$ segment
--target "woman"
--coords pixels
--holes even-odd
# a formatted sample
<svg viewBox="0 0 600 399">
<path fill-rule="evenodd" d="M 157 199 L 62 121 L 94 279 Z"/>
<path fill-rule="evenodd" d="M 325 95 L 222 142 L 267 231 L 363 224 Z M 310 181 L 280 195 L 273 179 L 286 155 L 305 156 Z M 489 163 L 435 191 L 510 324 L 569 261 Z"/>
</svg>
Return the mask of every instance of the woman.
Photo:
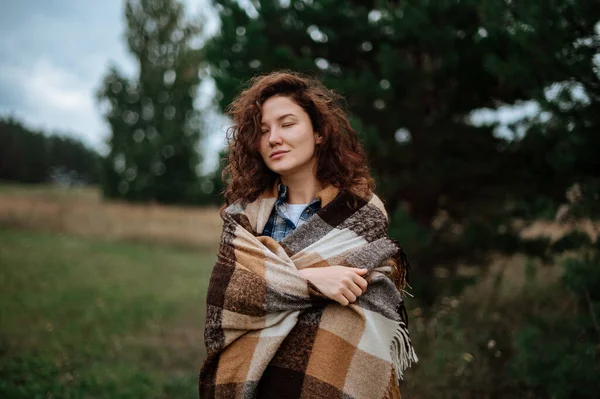
<svg viewBox="0 0 600 399">
<path fill-rule="evenodd" d="M 401 289 L 404 285 L 408 264 L 401 247 L 387 236 L 387 217 L 382 202 L 373 194 L 374 184 L 368 170 L 365 153 L 340 103 L 340 98 L 317 81 L 294 73 L 277 72 L 251 80 L 250 86 L 229 106 L 233 124 L 229 132 L 229 163 L 224 172 L 228 182 L 225 194 L 227 205 L 222 211 L 224 223 L 218 259 L 212 274 L 207 297 L 207 315 L 205 334 L 207 357 L 200 374 L 200 398 L 234 398 L 399 398 L 398 380 L 404 369 L 417 360 L 409 339 Z"/>
</svg>

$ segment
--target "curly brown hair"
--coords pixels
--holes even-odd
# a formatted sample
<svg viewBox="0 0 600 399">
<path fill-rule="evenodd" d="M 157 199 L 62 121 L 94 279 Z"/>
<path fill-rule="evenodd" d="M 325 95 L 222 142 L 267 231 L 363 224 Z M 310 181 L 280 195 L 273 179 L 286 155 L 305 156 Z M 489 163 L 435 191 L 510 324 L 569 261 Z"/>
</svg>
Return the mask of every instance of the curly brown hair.
<svg viewBox="0 0 600 399">
<path fill-rule="evenodd" d="M 228 106 L 228 112 L 234 123 L 227 131 L 228 149 L 228 163 L 221 176 L 226 183 L 225 194 L 226 203 L 230 204 L 239 201 L 245 203 L 253 201 L 263 192 L 274 185 L 278 175 L 267 167 L 260 154 L 257 146 L 261 133 L 261 108 L 265 101 L 274 96 L 284 96 L 291 99 L 304 109 L 309 116 L 314 131 L 319 133 L 323 139 L 316 147 L 317 166 L 316 177 L 321 184 L 330 184 L 342 190 L 349 190 L 359 195 L 366 195 L 374 190 L 375 185 L 368 168 L 366 154 L 359 141 L 357 133 L 352 127 L 342 103 L 344 99 L 315 79 L 298 73 L 281 71 L 251 78 L 246 89 Z"/>
</svg>

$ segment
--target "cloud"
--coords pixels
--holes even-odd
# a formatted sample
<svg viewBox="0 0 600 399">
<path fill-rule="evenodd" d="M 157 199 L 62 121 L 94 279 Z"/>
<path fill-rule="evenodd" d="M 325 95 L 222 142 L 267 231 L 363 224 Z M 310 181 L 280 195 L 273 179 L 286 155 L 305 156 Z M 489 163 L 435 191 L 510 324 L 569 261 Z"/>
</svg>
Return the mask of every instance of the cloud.
<svg viewBox="0 0 600 399">
<path fill-rule="evenodd" d="M 89 145 L 102 151 L 109 129 L 103 119 L 95 97 L 95 93 L 110 65 L 115 65 L 128 76 L 134 76 L 136 67 L 135 60 L 128 54 L 124 36 L 125 29 L 124 0 L 79 0 L 75 2 L 67 0 L 24 0 L 3 5 L 0 15 L 0 114 L 10 114 L 17 117 L 30 127 L 66 133 L 79 138 Z M 205 32 L 212 33 L 218 28 L 218 21 L 207 0 L 184 0 L 188 17 L 202 17 L 205 23 Z M 222 132 L 219 125 L 207 140 L 207 162 L 214 163 L 214 155 L 222 146 Z M 207 122 L 214 127 L 219 116 L 209 116 Z"/>
<path fill-rule="evenodd" d="M 24 86 L 30 97 L 31 103 L 40 102 L 45 104 L 51 104 L 54 109 L 58 111 L 70 111 L 75 112 L 88 111 L 93 108 L 90 97 L 85 89 L 85 84 L 69 73 L 53 64 L 49 60 L 43 59 L 39 59 L 34 65 L 28 78 L 24 79 Z M 35 104 L 39 107 L 39 103 Z"/>
<path fill-rule="evenodd" d="M 65 0 L 13 2 L 2 15 L 0 33 L 0 112 L 15 115 L 30 127 L 63 132 L 77 137 L 93 147 L 101 149 L 108 132 L 96 104 L 94 94 L 110 61 L 116 62 L 129 71 L 133 70 L 133 64 L 126 54 L 122 37 L 124 28 L 121 18 L 123 2 L 116 0 L 102 2 L 83 0 L 73 3 Z"/>
<path fill-rule="evenodd" d="M 61 68 L 48 58 L 39 58 L 28 68 L 17 67 L 9 65 L 0 65 L 0 74 L 3 80 L 17 82 L 22 98 L 22 105 L 12 108 L 14 112 L 29 125 L 47 130 L 61 131 L 78 137 L 88 144 L 101 149 L 104 136 L 102 133 L 103 125 L 90 92 L 89 84 L 79 76 L 69 73 L 66 69 Z"/>
</svg>

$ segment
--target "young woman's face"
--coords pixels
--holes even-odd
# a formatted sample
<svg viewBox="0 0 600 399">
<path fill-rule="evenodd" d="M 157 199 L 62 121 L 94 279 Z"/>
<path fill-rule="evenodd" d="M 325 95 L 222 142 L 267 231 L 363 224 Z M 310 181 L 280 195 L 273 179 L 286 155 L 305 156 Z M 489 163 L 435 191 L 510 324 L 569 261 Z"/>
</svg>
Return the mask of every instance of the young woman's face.
<svg viewBox="0 0 600 399">
<path fill-rule="evenodd" d="M 283 176 L 310 171 L 314 173 L 313 169 L 316 162 L 315 153 L 315 146 L 323 140 L 313 130 L 309 115 L 301 107 L 288 97 L 274 96 L 265 101 L 262 107 L 262 115 L 261 126 L 262 132 L 258 145 L 260 154 L 268 168 L 279 175 Z"/>
</svg>

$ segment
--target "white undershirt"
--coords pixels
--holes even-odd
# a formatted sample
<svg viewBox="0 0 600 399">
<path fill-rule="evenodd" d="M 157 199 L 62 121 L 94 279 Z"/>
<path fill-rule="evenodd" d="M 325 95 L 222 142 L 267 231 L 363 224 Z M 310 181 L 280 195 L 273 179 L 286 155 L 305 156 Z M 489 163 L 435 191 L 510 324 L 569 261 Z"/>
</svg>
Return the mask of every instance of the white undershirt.
<svg viewBox="0 0 600 399">
<path fill-rule="evenodd" d="M 308 205 L 309 204 L 290 204 L 286 203 L 286 209 L 291 221 L 297 226 L 301 215 L 304 210 Z"/>
</svg>

